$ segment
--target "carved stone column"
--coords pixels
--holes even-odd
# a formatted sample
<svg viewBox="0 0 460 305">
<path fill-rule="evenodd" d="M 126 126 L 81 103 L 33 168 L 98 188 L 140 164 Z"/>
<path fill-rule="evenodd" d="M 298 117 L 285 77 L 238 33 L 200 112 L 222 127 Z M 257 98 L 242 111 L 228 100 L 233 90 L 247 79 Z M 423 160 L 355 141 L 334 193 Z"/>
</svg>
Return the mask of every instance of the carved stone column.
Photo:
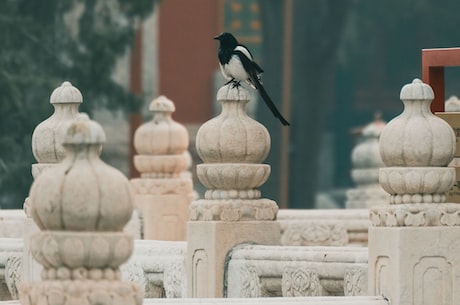
<svg viewBox="0 0 460 305">
<path fill-rule="evenodd" d="M 378 182 L 379 168 L 384 166 L 383 162 L 380 156 L 379 147 L 379 140 L 380 134 L 386 123 L 381 120 L 380 116 L 377 116 L 374 121 L 362 129 L 359 142 L 352 151 L 352 162 L 353 168 L 351 172 L 351 176 L 357 188 L 348 190 L 346 194 L 347 195 L 346 208 L 361 209 L 367 209 L 373 206 L 384 204 L 388 204 L 388 199 L 389 195 L 382 189 Z"/>
<path fill-rule="evenodd" d="M 129 183 L 122 173 L 98 159 L 105 139 L 105 134 L 99 124 L 88 119 L 86 115 L 80 115 L 77 119 L 68 124 L 62 143 L 66 150 L 65 158 L 61 163 L 43 172 L 33 183 L 30 192 L 30 205 L 31 215 L 41 231 L 31 237 L 31 250 L 34 257 L 43 267 L 41 276 L 42 282 L 25 282 L 20 292 L 21 304 L 55 305 L 74 304 L 100 305 L 107 304 L 142 304 L 143 290 L 133 283 L 120 281 L 119 266 L 129 258 L 133 250 L 133 238 L 122 230 L 131 217 L 132 209 L 132 195 Z"/>
<path fill-rule="evenodd" d="M 460 204 L 446 202 L 446 193 L 452 186 L 455 180 L 455 170 L 447 166 L 454 156 L 455 148 L 455 136 L 451 127 L 443 120 L 433 115 L 430 110 L 430 104 L 434 97 L 431 87 L 417 79 L 403 87 L 400 96 L 404 104 L 404 112 L 388 123 L 382 132 L 380 139 L 380 150 L 383 161 L 387 167 L 380 169 L 379 178 L 381 186 L 390 194 L 390 205 L 371 208 L 372 226 L 369 231 L 369 293 L 387 297 L 392 305 L 419 304 L 460 304 L 460 258 L 458 254 L 460 250 Z"/>
<path fill-rule="evenodd" d="M 65 158 L 65 150 L 62 144 L 62 138 L 66 124 L 78 116 L 78 108 L 82 101 L 82 95 L 79 90 L 66 81 L 61 86 L 56 88 L 51 94 L 50 101 L 54 108 L 54 112 L 50 117 L 39 124 L 35 129 L 32 136 L 32 151 L 34 156 L 38 163 L 32 165 L 32 174 L 35 180 L 44 170 L 53 167 Z M 24 246 L 24 254 L 22 266 L 23 280 L 38 280 L 40 276 L 41 268 L 33 259 L 30 250 L 29 236 L 38 231 L 36 224 L 32 221 L 29 209 L 29 201 L 26 197 L 24 204 L 24 210 L 28 218 L 26 222 L 26 234 Z"/>
<path fill-rule="evenodd" d="M 141 174 L 140 178 L 131 179 L 131 184 L 135 194 L 135 206 L 141 211 L 144 225 L 144 238 L 159 240 L 186 240 L 186 223 L 188 219 L 188 209 L 193 197 L 193 183 L 191 177 L 181 174 L 186 170 L 188 159 L 187 150 L 189 143 L 189 137 L 186 128 L 172 119 L 171 115 L 175 110 L 174 103 L 162 95 L 151 102 L 150 109 L 153 113 L 153 120 L 142 125 L 136 130 L 134 138 L 134 146 L 138 154 L 134 158 L 134 165 Z"/>
<path fill-rule="evenodd" d="M 275 221 L 278 209 L 277 204 L 273 201 L 262 197 L 259 188 L 269 178 L 270 166 L 262 163 L 270 150 L 270 137 L 265 127 L 247 115 L 245 107 L 251 95 L 242 87 L 235 88 L 230 84 L 218 89 L 217 100 L 223 105 L 221 114 L 202 125 L 197 134 L 196 141 L 197 152 L 204 163 L 197 166 L 198 178 L 207 189 L 204 199 L 192 202 L 190 209 L 190 220 L 187 226 L 188 256 L 188 289 L 190 297 L 223 297 L 226 293 L 224 280 L 225 260 L 227 254 L 234 246 L 244 243 L 254 243 L 271 245 L 280 244 L 280 225 Z"/>
</svg>

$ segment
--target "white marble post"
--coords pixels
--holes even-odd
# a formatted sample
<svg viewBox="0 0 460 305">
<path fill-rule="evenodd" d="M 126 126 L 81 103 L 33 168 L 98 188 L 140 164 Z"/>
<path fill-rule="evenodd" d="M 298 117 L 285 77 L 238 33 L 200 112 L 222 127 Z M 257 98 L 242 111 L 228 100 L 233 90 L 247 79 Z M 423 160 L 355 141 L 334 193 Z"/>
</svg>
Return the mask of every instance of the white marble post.
<svg viewBox="0 0 460 305">
<path fill-rule="evenodd" d="M 445 112 L 439 112 L 435 114 L 443 119 L 452 127 L 457 138 L 456 143 L 456 147 L 455 154 L 453 160 L 449 164 L 449 166 L 455 168 L 456 174 L 456 181 L 451 189 L 447 192 L 446 196 L 447 201 L 451 202 L 460 203 L 460 100 L 455 96 L 451 96 L 445 103 Z"/>
<path fill-rule="evenodd" d="M 66 304 L 107 305 L 112 304 L 141 305 L 143 298 L 143 291 L 138 285 L 120 280 L 119 266 L 128 260 L 133 250 L 133 239 L 131 235 L 123 232 L 124 227 L 131 217 L 132 211 L 132 193 L 129 182 L 121 172 L 99 160 L 102 145 L 105 141 L 105 134 L 100 125 L 88 119 L 87 115 L 81 115 L 66 125 L 63 144 L 66 150 L 65 157 L 62 162 L 46 170 L 35 179 L 30 191 L 30 213 L 41 231 L 31 236 L 31 251 L 34 257 L 43 267 L 41 282 L 24 282 L 20 290 L 20 299 L 22 304 L 39 305 L 62 305 Z"/>
<path fill-rule="evenodd" d="M 223 105 L 221 114 L 202 125 L 197 134 L 196 141 L 197 152 L 204 163 L 197 166 L 198 177 L 206 188 L 205 199 L 194 201 L 190 207 L 190 220 L 187 225 L 188 258 L 187 262 L 188 290 L 190 297 L 223 297 L 226 293 L 224 278 L 225 260 L 230 250 L 238 244 L 251 243 L 275 245 L 280 243 L 280 225 L 275 221 L 278 210 L 277 204 L 271 200 L 262 198 L 258 188 L 269 178 L 270 166 L 262 163 L 270 150 L 270 137 L 266 128 L 248 116 L 244 108 L 249 99 L 249 93 L 242 87 L 237 88 L 230 84 L 218 89 L 217 100 Z"/>
<path fill-rule="evenodd" d="M 380 139 L 380 150 L 383 161 L 387 167 L 380 169 L 379 178 L 381 186 L 390 194 L 390 205 L 371 208 L 372 225 L 369 230 L 369 290 L 370 294 L 386 296 L 392 305 L 421 304 L 460 304 L 460 239 L 460 204 L 446 202 L 446 193 L 452 186 L 455 180 L 455 170 L 447 166 L 454 156 L 455 148 L 455 135 L 451 127 L 443 120 L 433 115 L 430 110 L 430 104 L 434 97 L 431 87 L 417 79 L 404 86 L 401 91 L 400 97 L 404 104 L 404 112 L 388 123 L 382 132 Z"/>
<path fill-rule="evenodd" d="M 64 159 L 65 155 L 65 150 L 62 144 L 63 129 L 69 121 L 73 120 L 78 114 L 78 108 L 82 101 L 82 96 L 79 90 L 66 81 L 61 86 L 56 88 L 51 94 L 50 101 L 54 108 L 54 112 L 50 117 L 39 124 L 35 129 L 32 136 L 32 151 L 34 156 L 38 163 L 32 165 L 32 174 L 35 179 L 45 170 L 54 166 Z M 30 252 L 30 247 L 29 236 L 38 231 L 36 224 L 31 220 L 28 197 L 24 204 L 24 210 L 28 218 L 26 222 L 24 250 L 24 254 L 22 266 L 22 279 L 27 280 L 37 280 L 40 278 L 41 266 L 34 261 Z"/>
<path fill-rule="evenodd" d="M 151 102 L 150 109 L 153 113 L 153 120 L 142 125 L 135 131 L 134 144 L 137 154 L 134 158 L 135 167 L 141 174 L 140 178 L 130 179 L 135 195 L 135 205 L 141 212 L 143 220 L 144 239 L 167 240 L 186 240 L 186 223 L 188 219 L 188 209 L 194 195 L 192 177 L 183 174 L 187 167 L 188 156 L 187 151 L 189 140 L 188 132 L 184 126 L 173 120 L 171 116 L 175 109 L 174 103 L 162 95 Z"/>
<path fill-rule="evenodd" d="M 360 133 L 359 141 L 357 145 L 353 148 L 351 157 L 353 168 L 351 172 L 351 177 L 357 187 L 346 192 L 347 199 L 345 204 L 347 209 L 367 209 L 373 206 L 384 204 L 388 204 L 389 195 L 383 190 L 379 184 L 378 179 L 379 168 L 385 166 L 380 156 L 379 147 L 379 140 L 380 134 L 386 123 L 378 115 L 373 122 L 364 127 Z"/>
</svg>

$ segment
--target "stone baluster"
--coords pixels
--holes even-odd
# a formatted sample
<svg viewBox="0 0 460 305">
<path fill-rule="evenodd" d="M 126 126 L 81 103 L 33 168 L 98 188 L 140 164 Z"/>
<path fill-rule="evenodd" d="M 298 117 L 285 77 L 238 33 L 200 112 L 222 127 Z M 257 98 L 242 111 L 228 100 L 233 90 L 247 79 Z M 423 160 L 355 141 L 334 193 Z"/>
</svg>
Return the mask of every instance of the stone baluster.
<svg viewBox="0 0 460 305">
<path fill-rule="evenodd" d="M 460 300 L 460 291 L 457 287 L 460 283 L 460 261 L 457 256 L 460 251 L 460 204 L 446 202 L 446 192 L 450 190 L 455 180 L 455 170 L 447 166 L 454 156 L 455 148 L 455 135 L 451 127 L 443 120 L 433 115 L 430 110 L 430 103 L 434 98 L 433 89 L 416 78 L 412 83 L 404 86 L 401 91 L 400 97 L 404 104 L 404 112 L 387 124 L 380 135 L 380 152 L 386 167 L 380 169 L 379 178 L 381 186 L 390 194 L 390 205 L 375 207 L 370 210 L 372 225 L 369 230 L 369 292 L 374 295 L 384 295 L 392 305 L 415 304 L 458 304 Z"/>
<path fill-rule="evenodd" d="M 456 174 L 456 181 L 453 186 L 452 189 L 447 192 L 447 201 L 451 202 L 460 203 L 460 143 L 460 100 L 455 96 L 451 96 L 445 103 L 445 108 L 446 112 L 437 112 L 436 115 L 443 119 L 452 127 L 457 138 L 456 143 L 455 156 L 448 166 L 455 168 Z"/>
<path fill-rule="evenodd" d="M 133 250 L 133 237 L 122 231 L 132 214 L 132 196 L 130 184 L 123 174 L 114 168 L 109 166 L 99 159 L 102 145 L 105 141 L 105 134 L 100 125 L 88 119 L 86 115 L 81 115 L 67 125 L 62 144 L 66 151 L 64 161 L 46 170 L 35 179 L 30 191 L 30 211 L 33 219 L 39 227 L 41 231 L 31 237 L 31 250 L 35 259 L 43 266 L 42 282 L 26 282 L 20 292 L 21 304 L 55 305 L 74 304 L 100 305 L 107 304 L 142 304 L 143 290 L 133 283 L 120 281 L 119 266 L 129 258 Z"/>
<path fill-rule="evenodd" d="M 224 276 L 226 256 L 232 248 L 239 244 L 250 243 L 273 245 L 280 243 L 280 225 L 275 221 L 278 210 L 277 204 L 271 200 L 262 198 L 258 188 L 269 178 L 270 166 L 262 163 L 266 158 L 270 148 L 270 136 L 265 127 L 247 115 L 245 107 L 251 95 L 243 88 L 229 84 L 219 89 L 217 99 L 222 105 L 222 112 L 216 117 L 203 124 L 197 132 L 196 141 L 197 154 L 205 163 L 197 165 L 197 174 L 200 181 L 207 189 L 204 199 L 192 202 L 190 209 L 190 220 L 187 225 L 188 258 L 187 262 L 188 290 L 190 297 L 222 297 L 226 295 Z"/>
<path fill-rule="evenodd" d="M 351 176 L 357 188 L 348 190 L 346 194 L 347 198 L 346 204 L 346 208 L 351 209 L 365 209 L 382 204 L 388 204 L 388 194 L 383 190 L 379 184 L 378 179 L 379 168 L 385 166 L 380 156 L 379 147 L 379 140 L 380 134 L 386 123 L 381 118 L 377 113 L 375 120 L 371 123 L 364 127 L 361 131 L 358 144 L 353 148 L 351 156 L 353 168 L 351 172 Z"/>
<path fill-rule="evenodd" d="M 188 219 L 188 209 L 194 195 L 192 177 L 181 174 L 186 170 L 188 161 L 187 150 L 189 143 L 188 132 L 185 127 L 172 119 L 172 114 L 175 110 L 174 103 L 163 95 L 151 102 L 150 109 L 153 113 L 153 120 L 142 125 L 135 131 L 134 144 L 137 154 L 134 158 L 134 164 L 137 170 L 141 173 L 141 177 L 130 180 L 135 194 L 135 205 L 141 212 L 144 224 L 144 238 L 159 240 L 186 240 L 186 223 Z"/>
<path fill-rule="evenodd" d="M 63 129 L 69 121 L 75 119 L 78 114 L 78 108 L 82 101 L 82 95 L 79 90 L 66 81 L 52 92 L 50 102 L 54 108 L 54 112 L 50 117 L 39 124 L 35 129 L 32 136 L 32 151 L 34 156 L 38 163 L 32 165 L 32 174 L 35 179 L 46 169 L 54 166 L 64 159 L 65 155 L 65 150 L 62 144 L 62 139 Z M 41 267 L 33 259 L 29 249 L 29 236 L 39 230 L 34 222 L 30 219 L 29 206 L 29 201 L 26 197 L 24 204 L 24 210 L 28 218 L 26 221 L 26 234 L 24 246 L 24 256 L 22 264 L 23 280 L 39 279 Z"/>
</svg>

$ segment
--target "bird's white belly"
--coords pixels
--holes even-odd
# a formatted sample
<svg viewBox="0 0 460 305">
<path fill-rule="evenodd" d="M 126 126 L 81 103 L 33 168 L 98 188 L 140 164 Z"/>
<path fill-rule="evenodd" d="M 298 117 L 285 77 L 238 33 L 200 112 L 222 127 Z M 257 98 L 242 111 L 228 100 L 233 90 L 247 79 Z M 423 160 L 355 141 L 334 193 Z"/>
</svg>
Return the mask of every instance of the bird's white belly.
<svg viewBox="0 0 460 305">
<path fill-rule="evenodd" d="M 243 66 L 243 65 L 238 57 L 239 56 L 233 55 L 228 63 L 222 67 L 221 68 L 223 73 L 227 78 L 232 79 L 232 78 L 238 81 L 244 81 L 248 79 L 249 77 Z"/>
</svg>

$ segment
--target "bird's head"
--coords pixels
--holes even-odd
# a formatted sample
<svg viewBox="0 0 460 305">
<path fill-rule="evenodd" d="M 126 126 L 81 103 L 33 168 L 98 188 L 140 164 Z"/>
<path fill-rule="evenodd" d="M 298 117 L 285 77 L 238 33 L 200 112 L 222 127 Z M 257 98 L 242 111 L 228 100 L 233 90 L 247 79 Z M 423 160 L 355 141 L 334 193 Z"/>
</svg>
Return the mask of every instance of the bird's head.
<svg viewBox="0 0 460 305">
<path fill-rule="evenodd" d="M 236 39 L 232 34 L 227 32 L 224 32 L 219 35 L 214 37 L 214 39 L 219 40 L 222 47 L 234 48 L 235 47 L 239 44 L 238 43 Z"/>
</svg>

